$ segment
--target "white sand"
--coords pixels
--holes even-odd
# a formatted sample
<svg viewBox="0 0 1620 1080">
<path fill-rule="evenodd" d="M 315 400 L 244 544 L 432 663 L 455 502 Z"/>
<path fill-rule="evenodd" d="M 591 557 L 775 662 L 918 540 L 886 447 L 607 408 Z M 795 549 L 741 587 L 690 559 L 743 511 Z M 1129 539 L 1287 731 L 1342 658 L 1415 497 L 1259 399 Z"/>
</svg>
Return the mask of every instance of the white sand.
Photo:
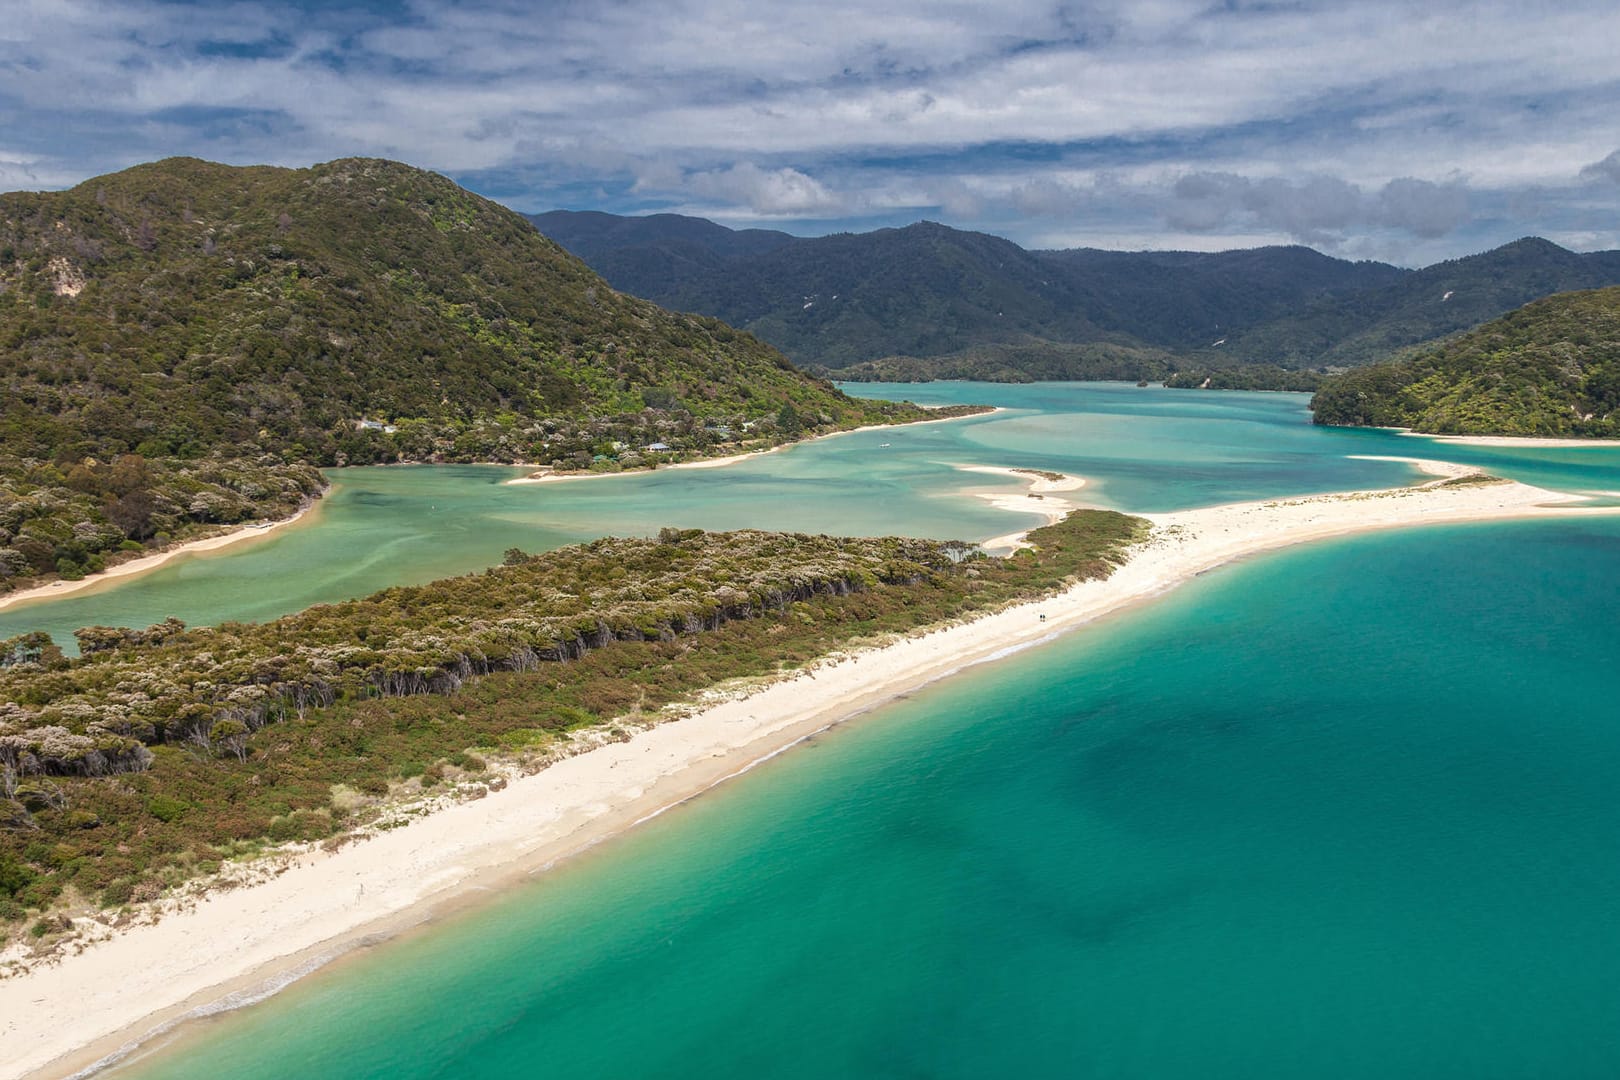
<svg viewBox="0 0 1620 1080">
<path fill-rule="evenodd" d="M 322 502 L 317 498 L 289 517 L 265 524 L 240 526 L 221 534 L 189 542 L 161 552 L 120 563 L 100 572 L 77 581 L 60 580 L 0 597 L 0 609 L 33 600 L 58 598 L 94 588 L 120 578 L 146 573 L 182 556 L 213 551 L 258 540 L 308 517 Z"/>
<path fill-rule="evenodd" d="M 1011 493 L 997 489 L 986 490 L 968 489 L 962 493 L 980 498 L 995 508 L 1011 512 L 1035 515 L 1042 518 L 1042 524 L 1055 524 L 1080 504 L 1063 494 L 1080 490 L 1086 483 L 1084 478 L 1065 474 L 1043 475 L 1045 471 L 977 465 L 958 465 L 962 471 L 1010 477 L 1025 482 L 1026 490 L 1022 493 Z M 1026 538 L 1029 529 L 985 539 L 979 546 L 990 552 L 1004 553 L 1030 546 Z"/>
<path fill-rule="evenodd" d="M 572 481 L 595 480 L 617 477 L 640 475 L 653 471 L 663 472 L 669 470 L 718 468 L 753 458 L 782 451 L 796 444 L 790 443 L 768 448 L 718 457 L 660 465 L 654 470 L 633 468 L 618 472 L 556 472 L 547 467 L 530 475 L 505 481 L 506 485 L 515 486 Z"/>
<path fill-rule="evenodd" d="M 1400 429 L 1400 434 L 1429 440 L 1443 444 L 1484 446 L 1488 447 L 1555 448 L 1567 448 L 1620 447 L 1620 441 L 1614 439 L 1498 436 L 1432 435 Z"/>
<path fill-rule="evenodd" d="M 463 803 L 330 855 L 317 853 L 266 883 L 214 895 L 189 910 L 125 931 L 58 962 L 0 982 L 0 1077 L 66 1075 L 192 1011 L 343 951 L 363 936 L 419 923 L 437 906 L 532 870 L 604 839 L 829 726 L 963 668 L 1078 627 L 1169 589 L 1213 567 L 1259 552 L 1329 536 L 1418 524 L 1620 512 L 1572 505 L 1565 496 L 1517 483 L 1447 486 L 1442 479 L 1418 488 L 1294 498 L 1150 515 L 1155 532 L 1109 580 L 1078 585 L 1063 595 L 865 652 L 567 760 L 477 801 Z M 1417 462 L 1442 478 L 1456 469 L 1441 463 Z"/>
</svg>

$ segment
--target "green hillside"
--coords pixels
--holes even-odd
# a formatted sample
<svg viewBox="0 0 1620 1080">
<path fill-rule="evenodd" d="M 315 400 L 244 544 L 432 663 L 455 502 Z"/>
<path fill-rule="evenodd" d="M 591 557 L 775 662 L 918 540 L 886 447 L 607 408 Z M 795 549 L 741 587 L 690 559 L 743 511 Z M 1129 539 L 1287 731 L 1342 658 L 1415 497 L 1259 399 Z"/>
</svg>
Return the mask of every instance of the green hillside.
<svg viewBox="0 0 1620 1080">
<path fill-rule="evenodd" d="M 1225 348 L 1249 362 L 1334 368 L 1377 362 L 1477 326 L 1529 302 L 1555 293 L 1620 285 L 1620 251 L 1574 253 L 1541 238 L 1525 238 L 1486 252 L 1446 261 L 1406 275 L 1384 286 L 1317 302 L 1291 314 L 1238 330 Z"/>
<path fill-rule="evenodd" d="M 1425 433 L 1551 436 L 1620 436 L 1620 287 L 1554 295 L 1530 304 L 1432 350 L 1401 361 L 1363 367 L 1327 379 L 1312 401 L 1317 424 L 1408 427 Z"/>
<path fill-rule="evenodd" d="M 94 572 L 124 549 L 174 540 L 206 527 L 283 514 L 321 485 L 308 466 L 400 460 L 539 461 L 566 467 L 612 467 L 622 450 L 660 442 L 678 452 L 703 453 L 743 429 L 766 441 L 920 413 L 909 407 L 855 401 L 797 371 L 772 348 L 711 318 L 674 314 L 616 291 L 519 216 L 436 175 L 393 162 L 355 158 L 297 170 L 172 159 L 93 179 L 69 191 L 0 195 L 0 590 L 41 574 Z"/>
</svg>

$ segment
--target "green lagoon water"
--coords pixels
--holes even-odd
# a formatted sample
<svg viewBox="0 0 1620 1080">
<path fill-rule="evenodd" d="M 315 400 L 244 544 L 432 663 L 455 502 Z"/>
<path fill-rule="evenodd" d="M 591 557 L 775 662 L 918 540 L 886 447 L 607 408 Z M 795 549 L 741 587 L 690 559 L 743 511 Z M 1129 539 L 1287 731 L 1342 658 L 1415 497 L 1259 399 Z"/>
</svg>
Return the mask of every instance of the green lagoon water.
<svg viewBox="0 0 1620 1080">
<path fill-rule="evenodd" d="M 132 1078 L 771 1077 L 1606 1077 L 1620 1074 L 1620 673 L 1620 520 L 1412 529 L 1286 551 L 1207 574 L 1153 604 L 955 677 L 826 735 L 487 904 L 306 978 L 259 1005 L 202 1021 L 177 1048 L 114 1071 Z M 833 439 L 734 466 L 565 485 L 501 487 L 510 469 L 347 470 L 319 520 L 240 553 L 190 560 L 119 589 L 0 615 L 0 634 L 28 619 L 140 623 L 172 613 L 208 622 L 485 565 L 513 544 L 533 549 L 605 532 L 647 532 L 665 524 L 974 536 L 1007 532 L 1011 518 L 962 495 L 958 462 L 1057 468 L 1092 477 L 1089 499 L 1144 511 L 1408 481 L 1410 468 L 1347 455 L 1445 456 L 1565 490 L 1620 490 L 1620 452 L 1440 447 L 1385 432 L 1311 429 L 1301 395 L 1191 394 L 1113 385 L 858 387 L 871 395 L 1003 404 L 994 417 Z M 123 594 L 139 618 L 108 615 Z"/>
<path fill-rule="evenodd" d="M 333 487 L 313 520 L 240 548 L 180 558 L 152 573 L 58 600 L 0 609 L 0 637 L 41 628 L 70 645 L 74 628 L 93 624 L 144 626 L 173 615 L 193 625 L 263 619 L 394 585 L 426 581 L 491 566 L 512 546 L 535 552 L 602 535 L 648 535 L 665 526 L 723 529 L 751 527 L 862 535 L 902 534 L 978 540 L 1006 533 L 1026 522 L 961 493 L 966 488 L 1020 490 L 1019 482 L 959 471 L 962 464 L 1061 468 L 1091 477 L 1087 500 L 1151 511 L 1262 496 L 1404 483 L 1414 474 L 1401 464 L 1349 460 L 1366 440 L 1358 435 L 1310 428 L 1302 395 L 1208 395 L 1108 384 L 1048 384 L 1043 389 L 977 384 L 856 388 L 867 393 L 1001 404 L 1007 411 L 986 417 L 858 433 L 822 440 L 718 469 L 664 471 L 543 485 L 508 486 L 523 469 L 457 466 L 332 469 Z"/>
<path fill-rule="evenodd" d="M 965 488 L 1020 490 L 1019 482 L 959 471 L 966 464 L 1056 469 L 1088 477 L 1083 500 L 1127 510 L 1158 511 L 1265 497 L 1403 484 L 1417 475 L 1403 463 L 1360 460 L 1361 455 L 1435 456 L 1430 442 L 1382 432 L 1312 428 L 1304 395 L 1173 391 L 1120 384 L 936 384 L 855 384 L 851 390 L 877 397 L 907 397 L 931 404 L 973 402 L 1000 405 L 1005 411 L 974 419 L 847 434 L 716 469 L 663 471 L 553 484 L 508 486 L 524 469 L 470 466 L 372 467 L 329 471 L 335 485 L 312 519 L 247 546 L 182 557 L 154 572 L 63 598 L 0 609 L 0 638 L 41 628 L 71 647 L 73 629 L 90 625 L 146 626 L 173 615 L 192 625 L 264 619 L 399 584 L 423 582 L 490 566 L 511 546 L 534 552 L 605 535 L 648 535 L 663 527 L 760 528 L 851 535 L 900 534 L 980 540 L 1028 523 L 962 493 Z M 1496 451 L 1447 446 L 1444 455 L 1531 482 L 1573 490 L 1620 489 L 1620 451 L 1591 449 Z"/>
</svg>

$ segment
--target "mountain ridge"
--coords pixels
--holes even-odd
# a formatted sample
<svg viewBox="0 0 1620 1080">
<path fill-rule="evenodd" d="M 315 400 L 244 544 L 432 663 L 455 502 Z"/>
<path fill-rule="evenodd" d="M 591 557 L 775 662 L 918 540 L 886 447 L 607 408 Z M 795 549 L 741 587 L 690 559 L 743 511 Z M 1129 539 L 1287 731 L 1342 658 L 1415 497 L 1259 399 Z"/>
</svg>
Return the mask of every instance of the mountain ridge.
<svg viewBox="0 0 1620 1080">
<path fill-rule="evenodd" d="M 965 370 L 1038 378 L 1055 369 L 1085 378 L 1095 365 L 1023 361 L 1035 352 L 1091 345 L 1145 351 L 1136 367 L 1154 371 L 1156 354 L 1171 353 L 1170 375 L 1196 386 L 1206 373 L 1245 367 L 1321 371 L 1382 359 L 1458 333 L 1541 295 L 1620 283 L 1620 252 L 1574 253 L 1538 237 L 1416 270 L 1334 258 L 1298 244 L 1207 253 L 1170 251 L 1027 250 L 1002 238 L 925 221 L 898 228 L 803 239 L 768 231 L 763 252 L 740 254 L 712 232 L 724 225 L 666 214 L 658 227 L 636 224 L 650 219 L 599 215 L 574 221 L 565 239 L 618 285 L 674 307 L 711 313 L 757 333 L 803 365 L 843 377 L 868 378 L 903 372 L 910 377 L 953 377 Z M 663 244 L 673 218 L 712 237 L 704 254 L 673 267 L 680 253 Z M 568 211 L 529 216 L 543 232 Z M 969 354 L 983 358 L 964 368 L 960 358 Z M 870 293 L 852 301 L 850 287 Z"/>
</svg>

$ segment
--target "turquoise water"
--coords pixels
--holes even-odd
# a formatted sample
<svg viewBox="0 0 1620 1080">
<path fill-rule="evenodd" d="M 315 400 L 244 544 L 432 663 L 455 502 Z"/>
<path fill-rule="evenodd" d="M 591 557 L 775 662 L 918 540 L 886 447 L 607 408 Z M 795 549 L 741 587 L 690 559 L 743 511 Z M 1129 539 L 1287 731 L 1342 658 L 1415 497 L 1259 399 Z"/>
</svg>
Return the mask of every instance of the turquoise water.
<svg viewBox="0 0 1620 1080">
<path fill-rule="evenodd" d="M 0 609 L 0 637 L 42 628 L 69 645 L 74 628 L 90 625 L 146 626 L 172 615 L 194 625 L 267 618 L 397 584 L 421 582 L 488 567 L 510 546 L 537 551 L 604 535 L 646 535 L 666 525 L 720 529 L 752 527 L 862 535 L 901 534 L 981 540 L 1036 521 L 1000 512 L 961 492 L 966 488 L 1020 490 L 1018 482 L 960 472 L 961 463 L 1056 469 L 1086 476 L 1085 501 L 1126 510 L 1155 511 L 1293 494 L 1398 485 L 1415 478 L 1408 465 L 1355 459 L 1354 455 L 1440 456 L 1554 488 L 1579 491 L 1620 488 L 1620 453 L 1613 449 L 1493 450 L 1437 444 L 1381 431 L 1325 429 L 1310 426 L 1305 395 L 1174 391 L 1121 384 L 1026 384 L 855 384 L 853 392 L 931 403 L 978 402 L 1003 406 L 1004 412 L 979 418 L 858 433 L 806 444 L 720 469 L 662 471 L 562 484 L 507 486 L 522 469 L 452 466 L 332 470 L 334 486 L 314 520 L 247 546 L 181 558 L 152 573 L 64 598 Z"/>
<path fill-rule="evenodd" d="M 835 732 L 484 907 L 344 963 L 256 1007 L 205 1023 L 182 1050 L 123 1070 L 130 1077 L 1122 1077 L 1594 1077 L 1620 1074 L 1620 941 L 1611 916 L 1620 897 L 1619 619 L 1620 521 L 1414 530 L 1313 546 L 1208 574 L 1155 604 L 931 688 Z M 1562 490 L 1620 490 L 1620 454 L 1611 449 L 1509 450 L 1443 446 L 1386 432 L 1312 429 L 1300 395 L 1194 394 L 1096 384 L 860 386 L 875 396 L 1001 404 L 995 416 L 829 439 L 734 466 L 559 485 L 503 487 L 512 469 L 345 469 L 319 519 L 239 552 L 189 560 L 103 592 L 0 613 L 0 636 L 27 627 L 253 617 L 488 564 L 510 545 L 536 550 L 582 537 L 683 525 L 986 537 L 1016 521 L 960 493 L 998 483 L 951 468 L 965 462 L 1061 469 L 1091 477 L 1086 499 L 1141 511 L 1409 481 L 1408 466 L 1351 459 L 1357 454 L 1447 457 Z"/>
<path fill-rule="evenodd" d="M 1596 1077 L 1620 1074 L 1620 941 L 1612 918 L 1620 891 L 1620 682 L 1612 663 L 1620 651 L 1620 523 L 1540 523 L 1405 531 L 1313 546 L 1208 574 L 1154 605 L 949 681 L 826 736 L 482 909 L 348 962 L 253 1009 L 212 1021 L 184 1053 L 128 1071 L 144 1080 L 223 1077 L 1152 1077 Z"/>
<path fill-rule="evenodd" d="M 1559 490 L 1613 492 L 1620 480 L 1620 449 L 1609 447 L 1474 447 L 1376 429 L 1336 429 L 1311 426 L 1306 394 L 1179 391 L 1118 384 L 1035 383 L 1023 385 L 943 382 L 924 384 L 843 384 L 847 391 L 885 400 L 908 399 L 931 405 L 987 402 L 1011 409 L 995 426 L 968 433 L 969 440 L 1015 453 L 1045 461 L 1053 467 L 1098 479 L 1086 496 L 1119 508 L 1149 512 L 1307 492 L 1380 486 L 1401 482 L 1378 463 L 1343 463 L 1330 463 L 1336 455 L 1427 457 L 1481 466 L 1492 473 Z"/>
</svg>

